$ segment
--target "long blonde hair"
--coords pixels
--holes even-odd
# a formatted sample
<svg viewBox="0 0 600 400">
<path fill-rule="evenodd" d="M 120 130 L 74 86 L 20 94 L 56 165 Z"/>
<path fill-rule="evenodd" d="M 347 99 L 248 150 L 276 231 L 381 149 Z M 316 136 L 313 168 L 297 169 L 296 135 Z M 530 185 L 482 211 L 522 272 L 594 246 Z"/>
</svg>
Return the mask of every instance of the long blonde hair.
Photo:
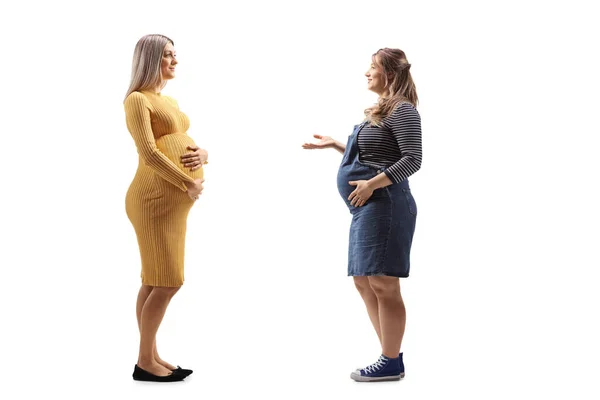
<svg viewBox="0 0 600 400">
<path fill-rule="evenodd" d="M 156 34 L 144 35 L 138 42 L 134 51 L 130 84 L 126 94 L 125 99 L 134 91 L 143 90 L 153 90 L 164 87 L 167 82 L 162 80 L 161 71 L 161 62 L 165 46 L 169 43 L 174 44 L 172 40 L 164 35 Z"/>
<path fill-rule="evenodd" d="M 387 91 L 387 95 L 380 97 L 378 103 L 371 107 L 365 110 L 366 121 L 370 122 L 372 125 L 379 126 L 382 120 L 390 114 L 400 102 L 407 102 L 416 107 L 418 102 L 418 98 L 415 85 L 410 72 L 411 65 L 407 60 L 405 53 L 398 49 L 382 48 L 372 55 L 372 60 L 376 67 L 380 69 L 384 80 L 384 87 Z"/>
</svg>

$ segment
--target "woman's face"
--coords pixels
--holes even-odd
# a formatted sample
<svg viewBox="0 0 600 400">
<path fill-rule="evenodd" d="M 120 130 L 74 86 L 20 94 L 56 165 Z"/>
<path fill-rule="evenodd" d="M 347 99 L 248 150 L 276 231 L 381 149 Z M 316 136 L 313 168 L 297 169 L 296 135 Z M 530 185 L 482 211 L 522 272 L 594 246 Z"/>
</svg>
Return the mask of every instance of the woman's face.
<svg viewBox="0 0 600 400">
<path fill-rule="evenodd" d="M 375 64 L 375 61 L 372 61 L 368 70 L 365 74 L 367 78 L 368 82 L 368 89 L 380 95 L 384 94 L 385 88 L 385 83 L 383 74 L 380 67 Z"/>
<path fill-rule="evenodd" d="M 163 54 L 161 62 L 161 73 L 162 79 L 167 80 L 175 78 L 175 67 L 177 64 L 176 55 L 174 47 L 171 43 L 167 43 L 163 51 Z"/>
</svg>

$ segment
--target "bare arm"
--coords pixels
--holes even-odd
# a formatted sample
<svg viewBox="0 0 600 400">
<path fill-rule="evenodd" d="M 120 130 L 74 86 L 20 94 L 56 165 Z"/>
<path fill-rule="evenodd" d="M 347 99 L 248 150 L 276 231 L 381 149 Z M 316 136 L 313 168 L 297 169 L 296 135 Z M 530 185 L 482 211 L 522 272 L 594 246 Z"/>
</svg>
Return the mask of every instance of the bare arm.
<svg viewBox="0 0 600 400">
<path fill-rule="evenodd" d="M 372 190 L 374 190 L 392 185 L 393 183 L 386 174 L 382 173 L 378 174 L 366 182 Z"/>
<path fill-rule="evenodd" d="M 318 149 L 333 148 L 342 154 L 345 152 L 346 145 L 328 136 L 322 136 L 315 133 L 314 137 L 320 141 L 316 143 L 305 143 L 301 146 L 305 149 Z"/>
<path fill-rule="evenodd" d="M 345 153 L 346 145 L 338 141 L 334 141 L 334 144 L 331 146 L 340 153 L 343 154 Z"/>
</svg>

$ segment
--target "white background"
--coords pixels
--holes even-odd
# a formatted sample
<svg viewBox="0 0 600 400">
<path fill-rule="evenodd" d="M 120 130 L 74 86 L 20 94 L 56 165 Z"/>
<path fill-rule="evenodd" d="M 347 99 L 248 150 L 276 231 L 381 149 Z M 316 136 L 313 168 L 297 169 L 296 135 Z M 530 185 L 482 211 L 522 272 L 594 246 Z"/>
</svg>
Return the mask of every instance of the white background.
<svg viewBox="0 0 600 400">
<path fill-rule="evenodd" d="M 598 259 L 598 92 L 597 20 L 588 2 L 520 1 L 306 1 L 298 2 L 232 1 L 146 1 L 107 2 L 3 2 L 0 11 L 2 42 L 1 272 L 0 399 L 56 397 L 72 399 L 141 398 L 217 399 L 248 398 L 285 399 L 401 399 L 599 398 Z M 382 47 L 398 47 L 407 53 L 420 98 L 424 152 L 423 168 L 409 180 L 419 208 L 410 279 L 401 281 L 409 318 L 403 346 L 408 376 L 401 383 L 359 384 L 349 379 L 351 370 L 374 362 L 381 352 L 364 307 L 345 270 L 349 214 L 334 186 L 341 155 L 332 150 L 306 152 L 300 145 L 317 132 L 344 141 L 376 96 L 367 90 L 364 75 L 373 52 Z M 136 383 L 131 379 L 138 343 L 135 306 L 140 266 L 136 238 L 124 211 L 124 197 L 137 165 L 136 148 L 125 126 L 122 100 L 128 85 L 132 55 L 136 41 L 147 33 L 161 33 L 173 38 L 179 59 L 178 76 L 162 92 L 176 98 L 191 120 L 190 135 L 210 153 L 204 193 L 188 218 L 185 285 L 172 302 L 158 336 L 159 351 L 165 360 L 196 370 L 184 383 L 164 385 Z"/>
</svg>

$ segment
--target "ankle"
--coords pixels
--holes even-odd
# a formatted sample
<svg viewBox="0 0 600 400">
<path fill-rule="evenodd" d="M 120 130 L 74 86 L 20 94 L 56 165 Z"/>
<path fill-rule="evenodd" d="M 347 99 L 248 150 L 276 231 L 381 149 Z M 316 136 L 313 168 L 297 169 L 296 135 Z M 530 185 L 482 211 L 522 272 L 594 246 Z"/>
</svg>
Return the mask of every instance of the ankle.
<svg viewBox="0 0 600 400">
<path fill-rule="evenodd" d="M 147 366 L 157 364 L 157 362 L 153 357 L 147 358 L 149 357 L 139 357 L 138 360 L 138 365 L 140 366 L 144 365 Z"/>
</svg>

